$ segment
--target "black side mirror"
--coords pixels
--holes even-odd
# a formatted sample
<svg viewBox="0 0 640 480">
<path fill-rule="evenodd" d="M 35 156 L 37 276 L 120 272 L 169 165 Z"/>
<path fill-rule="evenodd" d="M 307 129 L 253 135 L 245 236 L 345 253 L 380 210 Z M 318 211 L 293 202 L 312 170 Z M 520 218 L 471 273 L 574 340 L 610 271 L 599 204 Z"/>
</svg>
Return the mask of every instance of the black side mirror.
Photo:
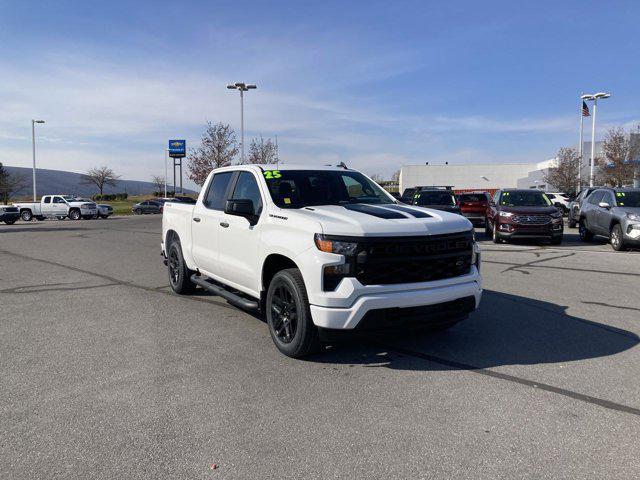
<svg viewBox="0 0 640 480">
<path fill-rule="evenodd" d="M 225 205 L 225 209 L 224 211 L 226 214 L 244 217 L 253 225 L 257 222 L 257 218 L 252 200 L 248 199 L 238 199 L 234 200 L 227 200 Z"/>
</svg>

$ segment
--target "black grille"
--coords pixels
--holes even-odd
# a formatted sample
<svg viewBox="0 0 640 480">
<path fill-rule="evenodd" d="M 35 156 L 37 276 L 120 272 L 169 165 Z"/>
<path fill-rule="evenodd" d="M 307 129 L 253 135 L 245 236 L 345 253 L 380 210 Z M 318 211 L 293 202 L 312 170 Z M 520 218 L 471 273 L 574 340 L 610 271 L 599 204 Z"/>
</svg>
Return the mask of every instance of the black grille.
<svg viewBox="0 0 640 480">
<path fill-rule="evenodd" d="M 473 242 L 471 231 L 457 234 L 422 237 L 390 237 L 359 240 L 360 247 L 355 257 L 351 259 L 356 278 L 364 285 L 394 284 L 433 281 L 469 274 L 471 266 Z"/>
<path fill-rule="evenodd" d="M 518 224 L 527 225 L 543 225 L 547 224 L 551 222 L 551 216 L 545 215 L 535 214 L 537 215 L 517 215 L 513 217 L 513 222 Z"/>
<path fill-rule="evenodd" d="M 18 211 L 19 211 L 17 207 L 4 207 L 4 212 L 9 213 L 18 213 Z"/>
</svg>

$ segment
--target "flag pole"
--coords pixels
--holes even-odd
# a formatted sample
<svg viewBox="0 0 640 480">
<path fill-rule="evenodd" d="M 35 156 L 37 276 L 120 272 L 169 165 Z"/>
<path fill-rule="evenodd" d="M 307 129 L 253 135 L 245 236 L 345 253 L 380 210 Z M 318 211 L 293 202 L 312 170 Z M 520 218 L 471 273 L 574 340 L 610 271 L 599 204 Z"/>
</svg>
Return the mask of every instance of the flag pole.
<svg viewBox="0 0 640 480">
<path fill-rule="evenodd" d="M 580 102 L 580 121 L 579 144 L 578 150 L 579 152 L 578 181 L 578 187 L 576 191 L 576 195 L 581 190 L 582 184 L 581 173 L 583 162 L 583 136 L 584 118 L 584 114 L 583 109 L 584 101 L 582 98 L 583 93 L 581 93 Z"/>
</svg>

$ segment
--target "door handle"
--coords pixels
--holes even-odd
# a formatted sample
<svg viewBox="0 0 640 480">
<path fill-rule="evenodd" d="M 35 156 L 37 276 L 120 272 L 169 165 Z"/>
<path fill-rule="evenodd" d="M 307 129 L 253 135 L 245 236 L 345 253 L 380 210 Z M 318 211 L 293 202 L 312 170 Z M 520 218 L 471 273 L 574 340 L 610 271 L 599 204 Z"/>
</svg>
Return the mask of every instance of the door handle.
<svg viewBox="0 0 640 480">
<path fill-rule="evenodd" d="M 220 226 L 222 226 L 224 228 L 228 228 L 229 226 L 230 225 L 226 222 L 220 222 Z"/>
<path fill-rule="evenodd" d="M 196 217 L 194 217 L 193 220 L 195 222 L 200 222 L 201 220 L 200 218 Z"/>
</svg>

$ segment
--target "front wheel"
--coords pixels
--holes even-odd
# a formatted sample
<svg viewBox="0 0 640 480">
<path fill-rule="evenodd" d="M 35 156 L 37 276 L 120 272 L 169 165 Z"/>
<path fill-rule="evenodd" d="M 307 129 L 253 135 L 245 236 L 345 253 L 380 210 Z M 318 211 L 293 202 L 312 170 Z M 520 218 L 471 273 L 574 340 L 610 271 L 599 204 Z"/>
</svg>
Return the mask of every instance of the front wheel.
<svg viewBox="0 0 640 480">
<path fill-rule="evenodd" d="M 173 241 L 168 248 L 167 262 L 170 286 L 175 293 L 182 294 L 192 293 L 195 289 L 195 284 L 191 282 L 191 276 L 194 272 L 188 269 L 185 262 L 179 241 Z"/>
<path fill-rule="evenodd" d="M 492 237 L 493 243 L 499 244 L 501 241 L 498 231 L 498 222 L 494 223 L 492 231 Z"/>
<path fill-rule="evenodd" d="M 76 221 L 81 219 L 81 214 L 79 210 L 71 210 L 69 213 L 69 218 L 72 220 Z"/>
<path fill-rule="evenodd" d="M 268 288 L 265 306 L 268 326 L 273 341 L 280 352 L 292 358 L 299 358 L 310 354 L 316 351 L 320 345 L 318 330 L 312 321 L 307 294 L 302 275 L 298 269 L 293 268 L 280 271 L 273 278 Z"/>
<path fill-rule="evenodd" d="M 135 209 L 134 212 L 137 215 L 141 215 L 143 213 L 141 209 L 137 208 L 139 209 Z"/>
<path fill-rule="evenodd" d="M 625 246 L 622 229 L 620 224 L 613 225 L 610 235 L 610 241 L 612 248 L 616 251 L 621 251 L 625 250 Z"/>
<path fill-rule="evenodd" d="M 31 210 L 23 210 L 20 214 L 21 219 L 26 222 L 28 222 L 32 221 L 33 217 Z"/>
<path fill-rule="evenodd" d="M 569 219 L 568 224 L 569 228 L 575 228 L 577 224 L 577 223 L 573 218 L 569 217 Z"/>
<path fill-rule="evenodd" d="M 492 235 L 491 225 L 487 217 L 485 217 L 485 226 L 484 224 L 485 231 L 485 235 L 488 237 Z"/>
<path fill-rule="evenodd" d="M 13 225 L 16 221 L 17 220 L 4 220 L 5 224 L 9 225 Z"/>
<path fill-rule="evenodd" d="M 550 244 L 553 245 L 559 245 L 561 244 L 563 240 L 563 236 L 561 234 L 560 236 L 552 237 L 550 241 Z"/>
</svg>

